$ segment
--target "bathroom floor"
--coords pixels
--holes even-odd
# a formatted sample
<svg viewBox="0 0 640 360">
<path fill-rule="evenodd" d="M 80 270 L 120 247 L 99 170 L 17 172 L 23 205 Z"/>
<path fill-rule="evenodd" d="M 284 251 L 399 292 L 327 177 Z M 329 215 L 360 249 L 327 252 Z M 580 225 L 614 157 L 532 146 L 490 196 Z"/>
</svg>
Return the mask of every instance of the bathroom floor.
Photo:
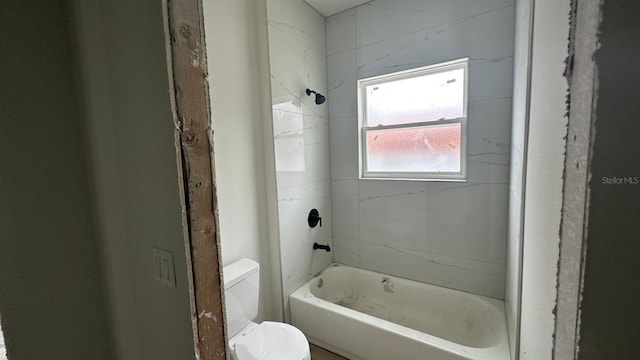
<svg viewBox="0 0 640 360">
<path fill-rule="evenodd" d="M 311 356 L 311 360 L 347 360 L 347 359 L 317 346 L 310 344 Z"/>
<path fill-rule="evenodd" d="M 310 347 L 312 360 L 349 360 L 345 358 L 312 344 L 310 344 Z M 1 327 L 0 328 L 0 360 L 7 360 L 5 347 L 4 340 Z"/>
</svg>

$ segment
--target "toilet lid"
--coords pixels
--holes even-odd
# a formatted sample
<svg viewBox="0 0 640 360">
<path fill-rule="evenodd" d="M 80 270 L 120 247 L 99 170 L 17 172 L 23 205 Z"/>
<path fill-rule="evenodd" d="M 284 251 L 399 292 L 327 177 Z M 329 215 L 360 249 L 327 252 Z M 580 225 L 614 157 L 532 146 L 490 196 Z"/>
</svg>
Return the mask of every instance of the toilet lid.
<svg viewBox="0 0 640 360">
<path fill-rule="evenodd" d="M 238 341 L 235 345 L 235 353 L 237 358 L 243 360 L 299 360 L 308 359 L 309 347 L 308 341 L 302 332 L 298 329 L 288 324 L 272 322 L 264 322 L 259 325 L 250 333 Z"/>
</svg>

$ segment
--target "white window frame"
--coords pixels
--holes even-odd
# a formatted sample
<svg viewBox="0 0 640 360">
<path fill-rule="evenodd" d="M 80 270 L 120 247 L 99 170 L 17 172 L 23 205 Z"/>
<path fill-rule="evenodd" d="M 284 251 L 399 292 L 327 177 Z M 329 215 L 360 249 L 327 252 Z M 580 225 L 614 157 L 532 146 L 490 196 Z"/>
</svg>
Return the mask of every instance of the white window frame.
<svg viewBox="0 0 640 360">
<path fill-rule="evenodd" d="M 468 96 L 468 57 L 404 71 L 381 75 L 358 80 L 358 119 L 359 169 L 360 179 L 377 179 L 435 181 L 465 181 L 467 166 L 467 118 Z M 433 121 L 427 121 L 407 124 L 391 125 L 366 126 L 366 87 L 378 84 L 448 71 L 462 68 L 464 72 L 463 116 L 459 118 Z M 366 131 L 421 127 L 436 127 L 448 124 L 460 124 L 461 134 L 460 172 L 377 172 L 367 171 L 367 142 Z"/>
</svg>

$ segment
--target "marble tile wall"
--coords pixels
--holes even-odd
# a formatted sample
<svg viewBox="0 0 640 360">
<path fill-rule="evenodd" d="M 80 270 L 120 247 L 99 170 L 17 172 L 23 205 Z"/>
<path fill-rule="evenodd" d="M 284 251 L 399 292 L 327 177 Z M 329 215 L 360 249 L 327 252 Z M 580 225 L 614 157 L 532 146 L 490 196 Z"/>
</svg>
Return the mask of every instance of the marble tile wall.
<svg viewBox="0 0 640 360">
<path fill-rule="evenodd" d="M 322 94 L 327 95 L 327 75 L 325 18 L 302 0 L 267 0 L 267 6 L 274 138 L 276 166 L 280 249 L 285 316 L 288 320 L 288 295 L 333 261 L 333 253 L 311 249 L 314 242 L 332 245 L 332 218 L 329 147 L 328 104 L 316 105 L 313 97 L 308 97 L 305 92 L 308 87 Z M 308 212 L 314 208 L 318 209 L 322 219 L 322 227 L 310 228 L 307 222 Z"/>
<path fill-rule="evenodd" d="M 329 122 L 334 255 L 337 262 L 403 277 L 503 299 L 504 295 L 509 187 L 509 165 L 513 75 L 514 0 L 467 0 L 463 1 L 435 0 L 376 0 L 327 18 L 327 55 Z M 439 182 L 358 180 L 357 117 L 357 79 L 434 64 L 469 56 L 468 155 L 468 178 L 466 182 Z"/>
</svg>

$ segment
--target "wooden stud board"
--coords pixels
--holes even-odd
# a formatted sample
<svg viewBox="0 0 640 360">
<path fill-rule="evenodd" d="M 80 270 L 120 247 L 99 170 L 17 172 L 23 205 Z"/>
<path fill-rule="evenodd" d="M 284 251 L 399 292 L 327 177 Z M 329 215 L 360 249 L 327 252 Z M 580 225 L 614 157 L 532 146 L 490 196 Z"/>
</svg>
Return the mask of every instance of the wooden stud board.
<svg viewBox="0 0 640 360">
<path fill-rule="evenodd" d="M 189 267 L 190 291 L 195 354 L 196 359 L 221 360 L 226 358 L 226 347 L 223 308 L 224 301 L 222 288 L 217 207 L 212 157 L 213 144 L 210 134 L 210 113 L 202 4 L 202 0 L 164 0 L 167 57 L 178 163 L 178 170 L 180 181 L 186 254 Z"/>
</svg>

